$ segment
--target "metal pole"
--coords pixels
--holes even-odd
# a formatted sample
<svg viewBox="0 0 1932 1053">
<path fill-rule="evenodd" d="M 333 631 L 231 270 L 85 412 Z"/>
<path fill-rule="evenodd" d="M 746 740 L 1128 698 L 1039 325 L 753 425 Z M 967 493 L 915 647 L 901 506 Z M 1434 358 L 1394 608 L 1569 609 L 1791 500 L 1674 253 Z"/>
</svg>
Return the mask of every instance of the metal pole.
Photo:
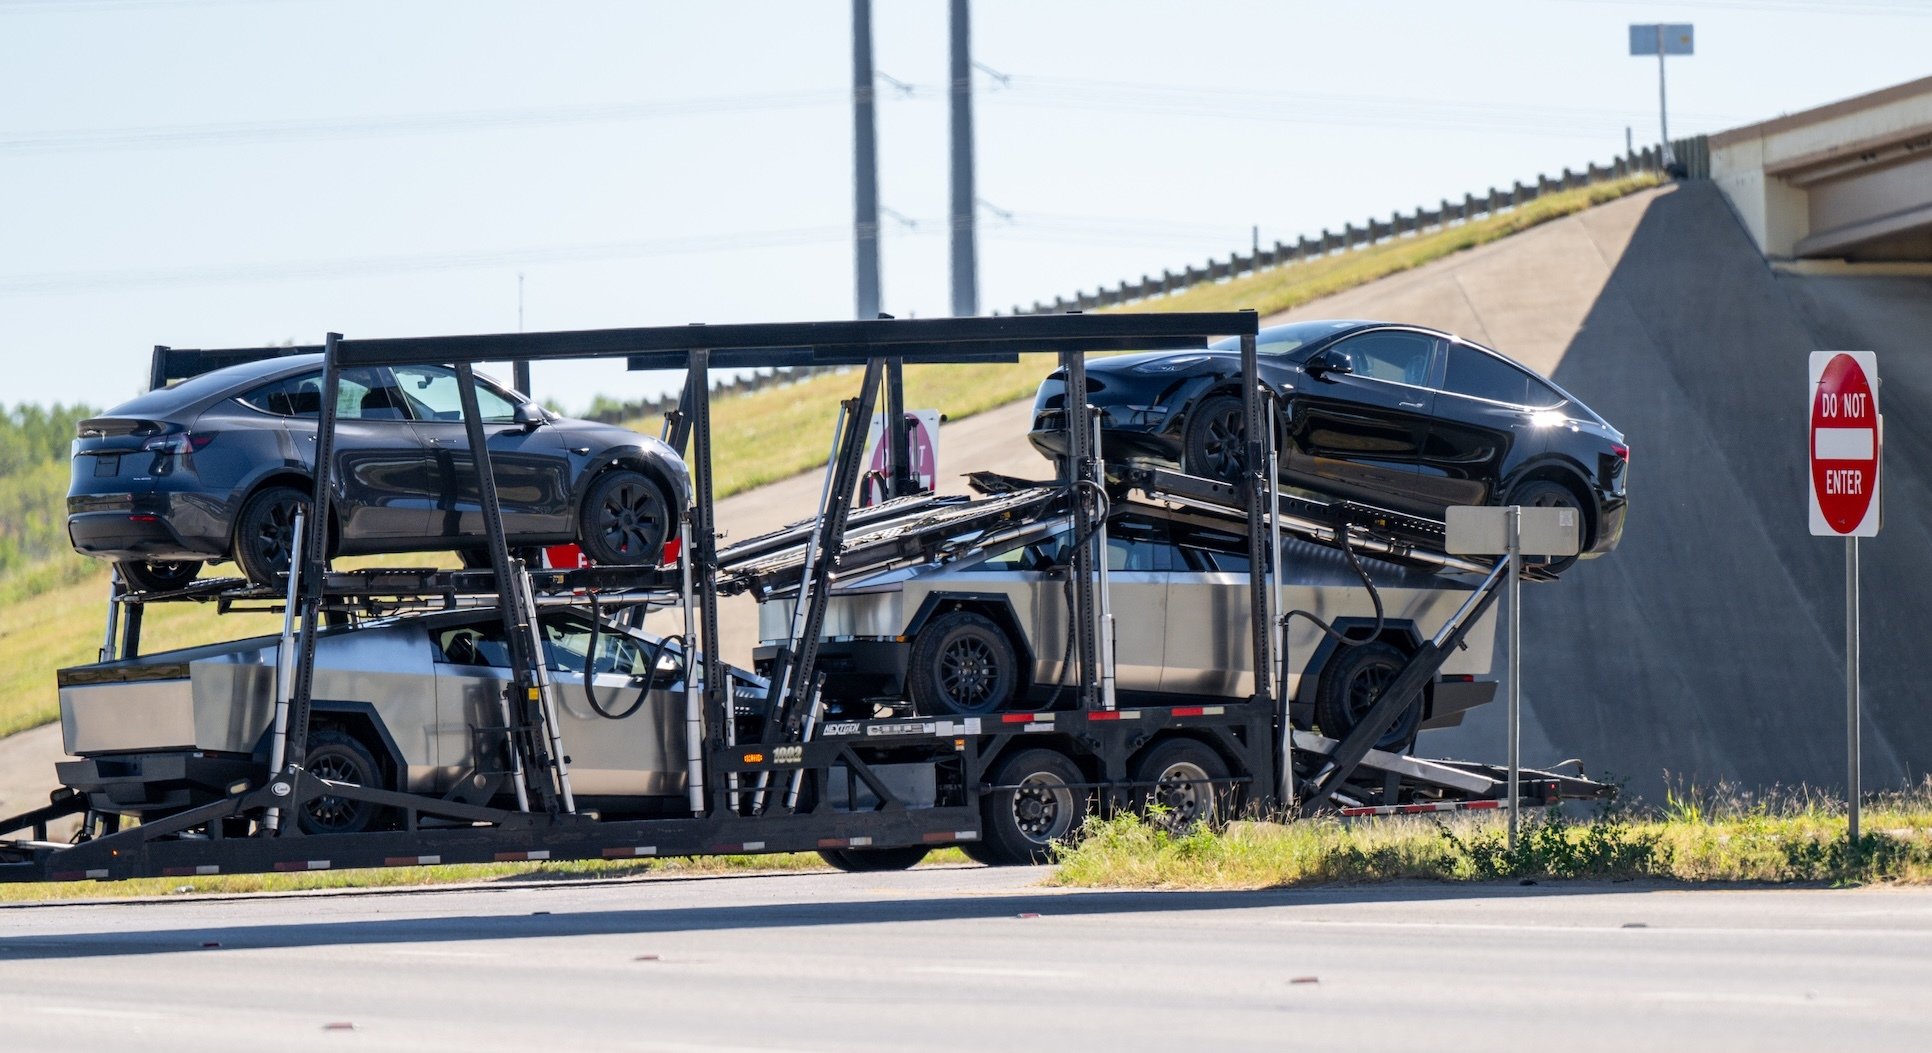
<svg viewBox="0 0 1932 1053">
<path fill-rule="evenodd" d="M 1847 723 L 1848 793 L 1848 839 L 1855 845 L 1859 837 L 1861 777 L 1860 736 L 1861 727 L 1860 612 L 1858 537 L 1847 537 L 1846 559 L 1847 645 Z"/>
<path fill-rule="evenodd" d="M 686 716 L 687 785 L 688 802 L 694 816 L 705 815 L 704 755 L 705 729 L 701 668 L 691 661 L 696 635 L 696 613 L 693 585 L 693 568 L 690 518 L 687 513 L 680 526 L 679 543 L 680 598 L 683 617 L 683 642 L 679 659 L 684 668 Z M 646 670 L 646 676 L 655 677 L 656 669 Z"/>
<path fill-rule="evenodd" d="M 1665 53 L 1664 46 L 1665 26 L 1659 23 L 1656 33 L 1659 69 L 1660 129 L 1662 137 L 1661 155 L 1663 164 L 1668 167 L 1674 160 L 1670 137 L 1668 132 L 1665 78 Z"/>
<path fill-rule="evenodd" d="M 117 564 L 110 564 L 110 591 L 104 637 L 102 645 L 98 652 L 98 660 L 103 663 L 113 660 L 116 656 L 116 645 L 120 630 L 120 614 L 122 597 L 126 590 Z"/>
<path fill-rule="evenodd" d="M 1116 679 L 1115 623 L 1111 601 L 1111 587 L 1109 575 L 1108 517 L 1109 511 L 1104 498 L 1106 477 L 1104 456 L 1101 445 L 1101 423 L 1098 411 L 1092 411 L 1090 420 L 1094 468 L 1092 477 L 1099 510 L 1095 531 L 1097 590 L 1097 632 L 1100 685 L 1100 709 L 1111 712 L 1117 709 Z"/>
<path fill-rule="evenodd" d="M 1508 779 L 1508 845 L 1512 851 L 1516 848 L 1518 833 L 1521 683 L 1520 641 L 1521 625 L 1521 561 L 1520 544 L 1521 506 L 1511 506 L 1507 511 L 1508 604 L 1509 612 L 1507 635 L 1508 692 L 1507 707 L 1508 735 L 1507 747 Z"/>
<path fill-rule="evenodd" d="M 974 145 L 971 98 L 972 76 L 969 23 L 969 0 L 951 0 L 950 10 L 951 253 L 952 309 L 954 316 L 977 315 L 976 202 L 974 174 Z"/>
<path fill-rule="evenodd" d="M 530 367 L 528 360 L 515 360 L 513 364 L 513 385 L 518 392 L 527 398 L 534 398 L 531 390 Z M 518 291 L 517 308 L 518 332 L 523 333 L 525 328 L 524 315 L 524 275 L 519 271 L 517 287 Z"/>
<path fill-rule="evenodd" d="M 291 558 L 287 585 L 283 625 L 277 655 L 276 702 L 270 739 L 271 754 L 268 770 L 272 777 L 280 774 L 286 759 L 289 710 L 294 686 L 296 659 L 296 623 L 300 592 L 299 585 L 303 561 L 294 555 L 304 551 L 303 540 L 306 516 L 298 510 L 292 521 L 290 547 Z M 263 826 L 268 831 L 279 831 L 281 808 L 272 808 L 266 811 Z"/>
<path fill-rule="evenodd" d="M 880 309 L 879 236 L 874 103 L 875 97 L 871 42 L 871 0 L 853 0 L 853 87 L 855 190 L 856 314 L 859 319 L 875 319 Z"/>
</svg>

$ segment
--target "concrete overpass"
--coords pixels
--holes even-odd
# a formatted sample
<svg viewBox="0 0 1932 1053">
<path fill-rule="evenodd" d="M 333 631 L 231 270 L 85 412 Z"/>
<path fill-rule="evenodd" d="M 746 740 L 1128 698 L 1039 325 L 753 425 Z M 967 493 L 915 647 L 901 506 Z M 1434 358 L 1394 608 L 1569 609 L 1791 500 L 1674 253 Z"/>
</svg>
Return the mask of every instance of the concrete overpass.
<svg viewBox="0 0 1932 1053">
<path fill-rule="evenodd" d="M 1709 136 L 1711 177 L 1724 192 L 1762 254 L 1774 260 L 1841 260 L 1851 262 L 1932 262 L 1932 76 Z"/>
</svg>

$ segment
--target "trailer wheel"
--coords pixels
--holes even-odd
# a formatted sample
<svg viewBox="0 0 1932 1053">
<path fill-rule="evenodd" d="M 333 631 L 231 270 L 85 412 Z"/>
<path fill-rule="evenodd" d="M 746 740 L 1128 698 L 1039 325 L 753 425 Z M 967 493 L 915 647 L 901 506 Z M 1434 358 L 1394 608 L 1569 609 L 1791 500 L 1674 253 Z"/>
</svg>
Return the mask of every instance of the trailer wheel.
<svg viewBox="0 0 1932 1053">
<path fill-rule="evenodd" d="M 1198 742 L 1177 738 L 1149 751 L 1135 767 L 1134 782 L 1148 785 L 1136 792 L 1137 809 L 1146 812 L 1151 820 L 1173 833 L 1186 833 L 1204 824 L 1212 825 L 1226 817 L 1230 791 L 1227 783 L 1214 781 L 1228 779 L 1230 771 L 1217 752 Z"/>
<path fill-rule="evenodd" d="M 840 870 L 848 872 L 873 872 L 906 870 L 923 860 L 930 853 L 927 846 L 906 846 L 908 847 L 823 849 L 818 852 L 827 863 Z"/>
<path fill-rule="evenodd" d="M 250 497 L 236 521 L 233 548 L 234 559 L 246 577 L 254 583 L 273 585 L 278 575 L 287 574 L 293 557 L 294 521 L 298 512 L 307 513 L 312 497 L 295 487 L 271 485 Z"/>
<path fill-rule="evenodd" d="M 992 862 L 1009 865 L 1044 863 L 1050 861 L 1053 846 L 1075 835 L 1084 821 L 1088 810 L 1088 793 L 1082 771 L 1066 756 L 1045 748 L 1019 752 L 1001 763 L 990 779 L 996 788 L 983 799 L 983 848 Z"/>
<path fill-rule="evenodd" d="M 1325 665 L 1318 682 L 1315 709 L 1316 720 L 1322 733 L 1334 739 L 1344 739 L 1361 721 L 1408 662 L 1409 653 L 1385 641 L 1375 641 L 1336 650 Z M 1378 750 L 1405 753 L 1414 742 L 1422 717 L 1423 699 L 1420 691 L 1373 746 Z"/>
<path fill-rule="evenodd" d="M 384 786 L 381 769 L 372 753 L 355 737 L 335 728 L 323 728 L 310 733 L 305 764 L 311 774 L 327 780 L 377 788 Z M 323 794 L 304 805 L 299 820 L 300 829 L 309 834 L 342 834 L 363 832 L 375 826 L 383 809 L 374 803 Z"/>
<path fill-rule="evenodd" d="M 202 562 L 187 560 L 173 561 L 119 561 L 118 567 L 123 580 L 135 590 L 145 592 L 169 591 L 186 587 L 196 578 L 203 566 Z"/>
<path fill-rule="evenodd" d="M 586 494 L 580 518 L 580 547 L 593 563 L 606 566 L 656 566 L 673 529 L 673 513 L 662 489 L 644 474 L 627 469 L 612 469 L 599 476 Z"/>
<path fill-rule="evenodd" d="M 909 691 L 917 713 L 930 714 L 984 715 L 1005 708 L 1015 697 L 1019 680 L 1018 657 L 1011 642 L 997 624 L 980 614 L 967 611 L 953 611 L 932 619 L 919 633 L 913 645 L 908 666 Z"/>
</svg>

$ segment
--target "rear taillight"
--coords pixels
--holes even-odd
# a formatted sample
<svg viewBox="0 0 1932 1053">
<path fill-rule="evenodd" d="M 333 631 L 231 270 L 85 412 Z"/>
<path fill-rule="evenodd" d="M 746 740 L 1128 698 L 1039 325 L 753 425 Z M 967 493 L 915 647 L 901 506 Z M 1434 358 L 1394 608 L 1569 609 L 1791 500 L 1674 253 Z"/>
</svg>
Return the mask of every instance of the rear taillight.
<svg viewBox="0 0 1932 1053">
<path fill-rule="evenodd" d="M 1618 443 L 1613 445 L 1613 453 L 1617 458 L 1626 462 L 1629 460 L 1630 452 L 1629 445 Z"/>
<path fill-rule="evenodd" d="M 145 452 L 151 452 L 159 454 L 185 454 L 203 449 L 215 439 L 215 433 L 190 433 L 185 435 L 177 434 L 149 440 L 140 448 Z"/>
</svg>

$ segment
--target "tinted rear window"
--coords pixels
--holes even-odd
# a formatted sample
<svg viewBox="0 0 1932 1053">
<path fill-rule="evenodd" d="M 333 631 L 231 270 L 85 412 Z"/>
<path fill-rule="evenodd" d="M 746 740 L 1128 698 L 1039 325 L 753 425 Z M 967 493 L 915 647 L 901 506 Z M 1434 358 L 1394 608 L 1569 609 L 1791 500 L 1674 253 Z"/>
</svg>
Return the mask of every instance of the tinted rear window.
<svg viewBox="0 0 1932 1053">
<path fill-rule="evenodd" d="M 1445 389 L 1453 393 L 1516 405 L 1530 404 L 1533 379 L 1527 372 L 1497 357 L 1467 345 L 1455 344 L 1450 347 Z"/>
</svg>

